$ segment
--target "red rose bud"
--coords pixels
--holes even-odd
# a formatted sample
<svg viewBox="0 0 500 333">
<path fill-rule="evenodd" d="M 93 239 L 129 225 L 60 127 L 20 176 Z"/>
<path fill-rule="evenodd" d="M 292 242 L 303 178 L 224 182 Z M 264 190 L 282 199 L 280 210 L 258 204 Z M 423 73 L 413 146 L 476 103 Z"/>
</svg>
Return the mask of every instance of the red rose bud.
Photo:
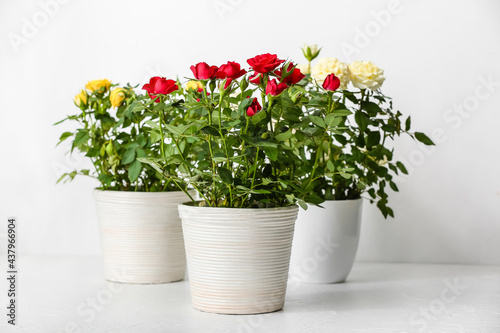
<svg viewBox="0 0 500 333">
<path fill-rule="evenodd" d="M 236 79 L 246 74 L 246 70 L 242 69 L 241 68 L 240 64 L 239 64 L 235 62 L 231 62 L 229 61 L 228 63 L 220 66 L 216 74 L 216 78 L 221 79 L 229 78 L 230 79 Z"/>
<path fill-rule="evenodd" d="M 269 94 L 273 96 L 277 96 L 281 94 L 286 88 L 288 88 L 287 84 L 283 83 L 277 83 L 276 79 L 271 79 L 273 80 L 268 81 L 268 83 L 265 90 L 266 94 Z"/>
<path fill-rule="evenodd" d="M 281 60 L 277 58 L 277 55 L 267 53 L 267 54 L 258 55 L 253 58 L 248 59 L 247 62 L 252 68 L 255 72 L 262 73 L 269 73 L 285 61 L 286 60 Z"/>
<path fill-rule="evenodd" d="M 142 89 L 146 90 L 151 99 L 155 100 L 156 103 L 159 103 L 160 99 L 157 98 L 159 93 L 164 95 L 168 94 L 179 89 L 178 86 L 174 80 L 168 80 L 163 77 L 152 77 L 149 82 L 150 83 L 143 85 Z"/>
<path fill-rule="evenodd" d="M 223 81 L 222 81 L 221 85 L 219 87 L 220 90 L 225 90 L 229 88 L 231 84 L 233 79 L 229 78 L 227 78 Z M 224 87 L 222 88 L 221 88 L 223 83 L 224 83 Z"/>
<path fill-rule="evenodd" d="M 247 109 L 247 115 L 251 117 L 252 116 L 256 114 L 256 113 L 262 109 L 262 107 L 259 103 L 257 99 L 258 98 L 254 98 L 251 104 Z"/>
<path fill-rule="evenodd" d="M 340 86 L 340 79 L 332 73 L 333 74 L 329 74 L 324 81 L 322 87 L 326 90 L 333 91 L 337 90 Z"/>
<path fill-rule="evenodd" d="M 292 72 L 290 73 L 285 77 L 282 76 L 282 71 L 279 70 L 275 72 L 280 78 L 282 82 L 288 85 L 293 85 L 301 81 L 305 77 L 298 68 L 294 68 Z"/>
<path fill-rule="evenodd" d="M 191 70 L 196 79 L 201 80 L 205 80 L 214 79 L 218 70 L 218 66 L 210 66 L 206 63 L 205 62 L 201 62 L 197 64 L 190 67 Z"/>
<path fill-rule="evenodd" d="M 262 75 L 261 73 L 255 72 L 248 78 L 248 81 L 256 85 L 259 85 L 261 83 Z"/>
</svg>

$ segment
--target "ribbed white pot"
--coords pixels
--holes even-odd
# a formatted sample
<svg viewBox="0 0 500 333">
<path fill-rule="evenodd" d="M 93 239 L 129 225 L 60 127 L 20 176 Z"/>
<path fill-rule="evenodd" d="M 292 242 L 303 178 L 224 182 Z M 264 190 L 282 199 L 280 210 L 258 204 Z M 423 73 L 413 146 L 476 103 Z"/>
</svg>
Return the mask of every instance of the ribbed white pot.
<svg viewBox="0 0 500 333">
<path fill-rule="evenodd" d="M 185 274 L 186 263 L 181 221 L 179 217 L 177 205 L 190 199 L 184 192 L 179 191 L 171 192 L 144 192 L 110 191 L 94 190 L 94 196 L 97 206 L 100 233 L 105 272 L 105 278 L 110 281 L 126 283 L 138 283 L 143 284 L 172 282 L 182 280 Z"/>
<path fill-rule="evenodd" d="M 282 309 L 284 305 L 293 232 L 298 209 L 294 206 L 279 208 L 265 208 L 261 209 L 196 207 L 188 204 L 183 204 L 178 207 L 182 221 L 193 307 L 202 311 L 227 314 L 252 314 L 272 312 Z"/>
<path fill-rule="evenodd" d="M 359 243 L 362 199 L 355 200 L 327 201 L 321 204 L 324 208 L 310 206 L 306 211 L 301 210 L 298 215 L 293 243 L 290 270 L 290 276 L 292 280 L 309 283 L 336 283 L 345 281 L 353 265 Z"/>
</svg>

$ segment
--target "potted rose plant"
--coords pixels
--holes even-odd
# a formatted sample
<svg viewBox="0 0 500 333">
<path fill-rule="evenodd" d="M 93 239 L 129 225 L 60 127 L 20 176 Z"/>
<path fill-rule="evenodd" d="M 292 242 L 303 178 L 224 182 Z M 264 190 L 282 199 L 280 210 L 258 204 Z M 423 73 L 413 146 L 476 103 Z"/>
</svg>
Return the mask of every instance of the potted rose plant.
<svg viewBox="0 0 500 333">
<path fill-rule="evenodd" d="M 185 168 L 186 172 L 169 176 L 186 182 L 199 191 L 200 200 L 179 205 L 179 212 L 182 219 L 193 305 L 197 309 L 210 312 L 234 314 L 246 314 L 270 312 L 281 309 L 284 303 L 293 231 L 299 204 L 322 202 L 309 188 L 311 171 L 300 159 L 307 141 L 311 138 L 314 125 L 305 119 L 300 103 L 300 93 L 293 87 L 305 77 L 292 63 L 281 60 L 274 54 L 262 54 L 247 60 L 251 73 L 241 68 L 240 64 L 231 61 L 220 66 L 211 66 L 202 62 L 191 67 L 195 88 L 186 91 L 184 107 L 192 118 L 190 123 L 178 127 L 163 126 L 164 134 L 182 146 L 184 141 L 191 142 L 190 152 L 197 157 L 191 162 L 183 159 L 183 154 L 149 162 L 159 171 L 174 164 Z"/>
<path fill-rule="evenodd" d="M 324 283 L 342 282 L 348 276 L 355 258 L 359 240 L 359 231 L 361 218 L 362 194 L 367 192 L 370 202 L 375 203 L 385 218 L 394 216 L 393 210 L 389 207 L 387 189 L 399 191 L 393 177 L 400 172 L 407 173 L 406 169 L 402 162 L 393 160 L 394 152 L 392 141 L 403 133 L 427 145 L 434 144 L 423 132 L 410 132 L 411 120 L 409 116 L 404 119 L 401 112 L 393 110 L 391 99 L 383 94 L 380 88 L 385 79 L 383 70 L 370 62 L 356 61 L 348 65 L 334 58 L 323 58 L 312 68 L 303 85 L 305 93 L 303 103 L 305 111 L 320 128 L 332 118 L 342 130 L 336 132 L 325 129 L 318 132 L 318 140 L 311 141 L 308 147 L 310 155 L 309 163 L 314 165 L 315 171 L 322 176 L 315 179 L 313 192 L 325 200 L 321 205 L 325 208 L 312 207 L 306 212 L 301 212 L 297 221 L 291 269 L 293 276 L 303 282 Z M 319 54 L 319 49 L 314 52 L 308 51 L 306 46 L 304 52 L 309 63 Z M 318 258 L 314 256 L 321 244 L 329 244 Z M 348 172 L 339 174 L 340 169 Z M 313 264 L 310 258 L 315 258 Z"/>
<path fill-rule="evenodd" d="M 189 199 L 185 184 L 176 184 L 170 180 L 166 180 L 156 171 L 148 165 L 140 162 L 139 158 L 147 156 L 159 156 L 172 147 L 161 141 L 160 131 L 147 125 L 160 118 L 165 122 L 175 122 L 183 118 L 178 114 L 169 112 L 168 116 L 162 111 L 171 109 L 170 104 L 177 102 L 173 96 L 167 101 L 152 100 L 157 92 L 167 95 L 177 91 L 178 87 L 175 81 L 157 77 L 152 79 L 145 87 L 151 97 L 136 94 L 131 86 L 115 86 L 107 79 L 90 81 L 74 100 L 79 112 L 73 114 L 56 124 L 68 121 L 77 125 L 76 131 L 63 132 L 58 143 L 71 139 L 71 152 L 76 149 L 90 159 L 94 169 L 77 170 L 62 175 L 58 181 L 71 181 L 77 175 L 91 176 L 99 180 L 99 185 L 94 191 L 98 214 L 100 233 L 106 280 L 130 283 L 161 283 L 182 280 L 185 273 L 185 255 L 180 221 L 177 208 L 178 203 Z M 148 112 L 145 108 L 151 108 L 154 112 Z"/>
</svg>

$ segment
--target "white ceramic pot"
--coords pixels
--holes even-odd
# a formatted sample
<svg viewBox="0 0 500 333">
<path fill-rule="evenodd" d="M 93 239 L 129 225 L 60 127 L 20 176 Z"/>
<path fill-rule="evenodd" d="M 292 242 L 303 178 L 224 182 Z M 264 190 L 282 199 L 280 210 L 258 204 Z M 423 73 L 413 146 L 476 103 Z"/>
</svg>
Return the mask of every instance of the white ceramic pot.
<svg viewBox="0 0 500 333">
<path fill-rule="evenodd" d="M 297 206 L 274 208 L 253 209 L 198 207 L 183 203 L 178 209 L 182 221 L 193 307 L 202 311 L 227 314 L 252 314 L 272 312 L 282 309 L 284 305 L 293 232 L 298 210 Z"/>
<path fill-rule="evenodd" d="M 321 204 L 324 208 L 309 206 L 308 211 L 301 210 L 298 215 L 294 238 L 290 268 L 290 277 L 295 281 L 310 283 L 336 283 L 345 281 L 353 265 L 359 243 L 362 199 L 354 200 L 328 201 Z"/>
<path fill-rule="evenodd" d="M 177 205 L 190 199 L 184 192 L 179 191 L 171 192 L 144 192 L 110 191 L 94 190 L 94 196 L 97 206 L 100 233 L 105 272 L 105 278 L 110 281 L 126 283 L 139 283 L 143 284 L 172 282 L 184 279 L 186 264 L 181 222 L 178 213 Z"/>
</svg>

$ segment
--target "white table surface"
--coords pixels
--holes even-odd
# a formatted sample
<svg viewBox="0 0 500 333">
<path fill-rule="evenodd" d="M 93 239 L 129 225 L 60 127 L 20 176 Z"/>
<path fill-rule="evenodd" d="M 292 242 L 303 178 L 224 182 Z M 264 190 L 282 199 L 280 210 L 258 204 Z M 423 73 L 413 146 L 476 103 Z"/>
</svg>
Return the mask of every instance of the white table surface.
<svg viewBox="0 0 500 333">
<path fill-rule="evenodd" d="M 323 285 L 303 284 L 289 281 L 285 307 L 282 311 L 259 315 L 222 315 L 199 312 L 191 307 L 188 281 L 157 285 L 131 285 L 110 283 L 103 279 L 103 268 L 99 257 L 53 257 L 21 256 L 18 260 L 19 270 L 17 327 L 6 324 L 6 308 L 2 306 L 0 332 L 56 333 L 61 332 L 282 332 L 385 332 L 500 333 L 500 266 L 472 266 L 417 264 L 356 263 L 346 283 Z M 7 303 L 7 281 L 3 278 L 0 287 L 2 305 Z"/>
</svg>

